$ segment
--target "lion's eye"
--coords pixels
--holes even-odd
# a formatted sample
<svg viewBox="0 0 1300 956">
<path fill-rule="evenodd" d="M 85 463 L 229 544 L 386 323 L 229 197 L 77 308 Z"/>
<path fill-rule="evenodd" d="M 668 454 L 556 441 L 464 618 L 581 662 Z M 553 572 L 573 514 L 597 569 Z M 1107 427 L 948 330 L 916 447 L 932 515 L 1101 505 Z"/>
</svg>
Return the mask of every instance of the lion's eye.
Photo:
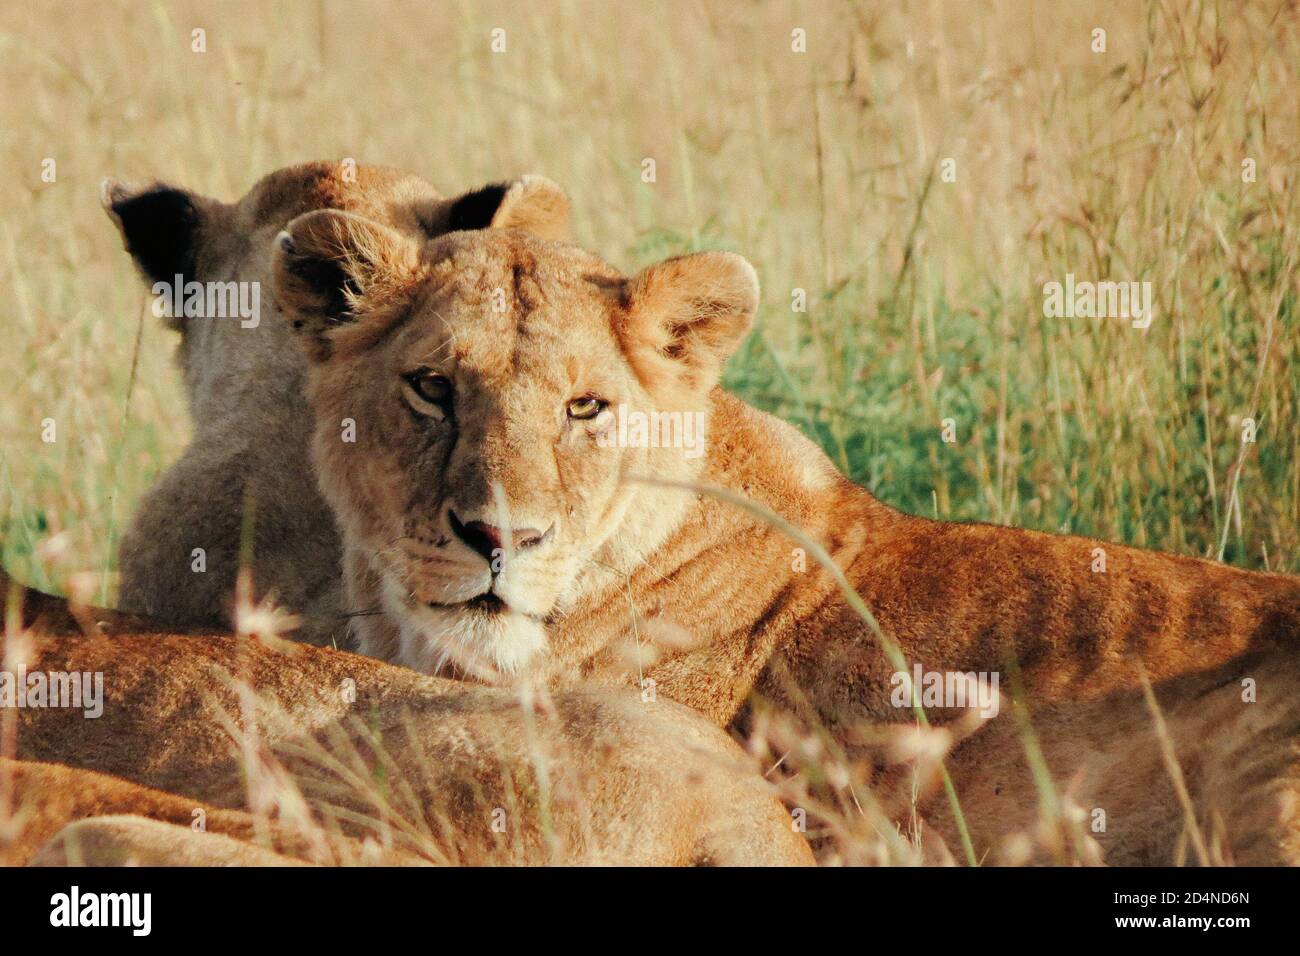
<svg viewBox="0 0 1300 956">
<path fill-rule="evenodd" d="M 454 391 L 452 383 L 447 377 L 426 369 L 422 369 L 405 376 L 405 381 L 408 400 L 415 410 L 421 414 L 442 417 L 451 400 Z"/>
<path fill-rule="evenodd" d="M 589 396 L 571 400 L 567 406 L 567 412 L 570 419 L 583 420 L 594 419 L 606 406 L 605 401 Z"/>
</svg>

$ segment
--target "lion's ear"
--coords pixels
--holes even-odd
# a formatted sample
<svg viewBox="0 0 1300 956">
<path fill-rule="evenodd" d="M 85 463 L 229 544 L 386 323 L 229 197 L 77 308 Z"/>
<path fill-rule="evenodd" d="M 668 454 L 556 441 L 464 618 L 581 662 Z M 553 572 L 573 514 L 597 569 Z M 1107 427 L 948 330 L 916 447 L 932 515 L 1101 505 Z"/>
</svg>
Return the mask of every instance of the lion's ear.
<svg viewBox="0 0 1300 956">
<path fill-rule="evenodd" d="M 402 293 L 417 269 L 419 254 L 418 244 L 395 230 L 355 214 L 332 210 L 318 210 L 297 217 L 276 237 L 273 274 L 276 301 L 295 329 L 304 333 L 310 355 L 320 361 L 330 354 L 329 330 L 355 319 L 359 314 Z"/>
<path fill-rule="evenodd" d="M 704 391 L 718 382 L 723 364 L 749 331 L 760 300 L 757 273 L 746 259 L 731 252 L 704 252 L 670 259 L 643 269 L 623 287 L 616 330 L 642 382 L 654 383 L 671 374 L 694 390 Z"/>
<path fill-rule="evenodd" d="M 160 183 L 140 187 L 105 178 L 100 189 L 101 204 L 118 229 L 125 247 L 148 282 L 173 282 L 178 274 L 183 282 L 198 278 L 195 273 L 203 236 L 229 207 L 220 202 L 180 188 Z"/>
<path fill-rule="evenodd" d="M 512 182 L 491 184 L 445 202 L 437 223 L 440 231 L 476 230 L 490 228 L 523 230 L 544 239 L 564 241 L 569 238 L 570 205 L 567 195 L 555 182 L 538 175 L 526 175 Z"/>
</svg>

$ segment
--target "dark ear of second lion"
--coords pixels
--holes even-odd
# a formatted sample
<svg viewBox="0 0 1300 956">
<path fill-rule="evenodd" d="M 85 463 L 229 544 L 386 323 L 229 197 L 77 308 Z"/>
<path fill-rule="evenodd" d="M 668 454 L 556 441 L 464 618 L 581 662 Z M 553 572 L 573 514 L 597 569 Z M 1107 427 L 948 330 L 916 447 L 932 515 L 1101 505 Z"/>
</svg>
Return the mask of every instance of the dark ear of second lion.
<svg viewBox="0 0 1300 956">
<path fill-rule="evenodd" d="M 545 239 L 564 242 L 569 239 L 570 205 L 567 195 L 557 184 L 544 176 L 529 174 L 512 181 L 495 183 L 473 190 L 446 202 L 431 225 L 429 234 L 436 235 L 444 232 L 486 229 L 519 229 Z"/>
<path fill-rule="evenodd" d="M 139 187 L 108 179 L 101 185 L 101 200 L 103 207 L 118 229 L 126 249 L 131 255 L 144 279 L 151 285 L 158 282 L 174 283 L 179 274 L 182 283 L 202 279 L 197 275 L 203 236 L 223 206 L 219 202 L 180 188 L 160 183 Z"/>
</svg>

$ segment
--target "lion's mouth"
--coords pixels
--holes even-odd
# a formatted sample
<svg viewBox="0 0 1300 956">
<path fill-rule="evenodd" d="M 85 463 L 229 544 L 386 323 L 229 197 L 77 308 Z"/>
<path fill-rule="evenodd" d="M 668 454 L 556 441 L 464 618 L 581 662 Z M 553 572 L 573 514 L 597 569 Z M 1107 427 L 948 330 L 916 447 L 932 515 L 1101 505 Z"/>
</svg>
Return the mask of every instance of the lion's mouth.
<svg viewBox="0 0 1300 956">
<path fill-rule="evenodd" d="M 462 608 L 492 616 L 509 612 L 511 607 L 497 594 L 489 590 L 478 595 L 466 601 L 451 603 L 432 601 L 427 602 L 429 607 L 454 609 Z"/>
<path fill-rule="evenodd" d="M 553 620 L 553 612 L 541 613 L 532 612 L 506 600 L 493 588 L 461 601 L 449 601 L 427 600 L 422 603 L 430 610 L 468 613 L 484 619 L 489 619 L 509 615 L 522 617 L 541 625 L 549 625 Z"/>
<path fill-rule="evenodd" d="M 496 614 L 503 613 L 509 610 L 509 605 L 495 593 L 490 590 L 471 599 L 466 603 L 468 607 L 489 614 Z"/>
</svg>

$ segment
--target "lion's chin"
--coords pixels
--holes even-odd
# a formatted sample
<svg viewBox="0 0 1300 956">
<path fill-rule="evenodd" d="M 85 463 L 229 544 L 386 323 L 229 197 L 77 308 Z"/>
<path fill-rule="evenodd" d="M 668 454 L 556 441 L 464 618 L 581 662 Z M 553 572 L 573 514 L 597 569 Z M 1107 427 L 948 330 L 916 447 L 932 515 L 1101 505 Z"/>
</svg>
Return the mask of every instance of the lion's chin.
<svg viewBox="0 0 1300 956">
<path fill-rule="evenodd" d="M 472 603 L 463 605 L 402 607 L 395 616 L 399 622 L 400 639 L 398 663 L 424 673 L 435 674 L 451 669 L 464 676 L 495 684 L 508 684 L 523 674 L 541 657 L 546 645 L 545 630 L 539 621 L 509 609 L 480 607 Z"/>
</svg>

